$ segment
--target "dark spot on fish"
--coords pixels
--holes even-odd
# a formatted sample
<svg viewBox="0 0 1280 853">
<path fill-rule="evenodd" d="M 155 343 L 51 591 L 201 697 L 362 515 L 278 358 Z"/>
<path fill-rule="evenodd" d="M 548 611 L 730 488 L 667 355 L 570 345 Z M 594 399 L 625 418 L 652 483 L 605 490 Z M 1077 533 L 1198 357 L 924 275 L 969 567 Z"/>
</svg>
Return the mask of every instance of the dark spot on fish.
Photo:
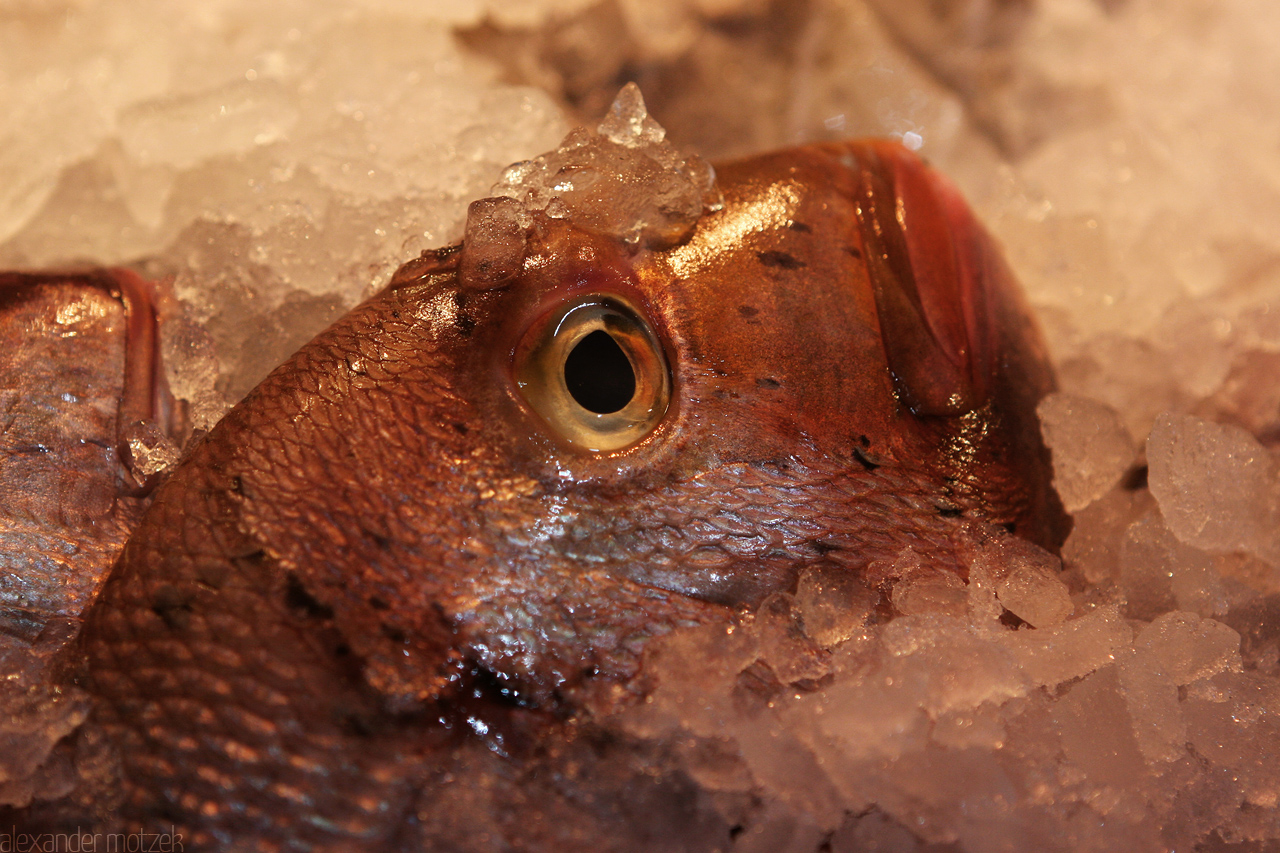
<svg viewBox="0 0 1280 853">
<path fill-rule="evenodd" d="M 599 669 L 595 665 L 586 667 L 582 671 L 582 677 L 587 679 L 594 678 L 599 674 Z"/>
<path fill-rule="evenodd" d="M 181 591 L 174 587 L 166 584 L 161 586 L 152 601 L 151 609 L 172 631 L 184 631 L 189 623 L 192 610 L 190 595 Z"/>
<path fill-rule="evenodd" d="M 739 836 L 745 831 L 745 826 L 741 824 L 737 824 L 729 829 L 729 836 L 731 840 L 735 840 Z"/>
<path fill-rule="evenodd" d="M 818 540 L 814 540 L 809 543 L 814 550 L 820 555 L 825 555 L 835 551 L 842 550 L 841 546 Z"/>
<path fill-rule="evenodd" d="M 757 316 L 760 310 L 754 307 L 744 305 L 738 307 L 738 311 L 743 318 L 751 318 Z"/>
<path fill-rule="evenodd" d="M 789 253 L 776 250 L 769 250 L 756 253 L 759 260 L 766 266 L 780 268 L 787 270 L 795 270 L 803 268 L 807 265 Z"/>
<path fill-rule="evenodd" d="M 389 603 L 380 597 L 376 596 L 372 596 L 368 599 L 368 603 L 376 610 L 385 611 L 390 609 Z"/>
<path fill-rule="evenodd" d="M 384 636 L 396 643 L 405 644 L 408 640 L 408 636 L 404 629 L 394 625 L 384 623 L 380 626 Z"/>
<path fill-rule="evenodd" d="M 812 227 L 800 221 L 793 221 L 789 223 L 788 228 L 795 231 L 803 233 L 812 233 Z"/>
<path fill-rule="evenodd" d="M 197 569 L 197 583 L 207 591 L 216 592 L 222 588 L 230 571 L 230 567 L 225 562 L 217 561 L 200 565 Z M 239 565 L 255 565 L 260 564 L 265 556 L 263 551 L 259 550 L 246 555 L 232 558 L 233 562 Z"/>
<path fill-rule="evenodd" d="M 399 311 L 397 310 L 392 310 L 391 313 L 393 318 L 399 320 L 401 315 Z"/>
<path fill-rule="evenodd" d="M 38 286 L 28 282 L 25 278 L 19 275 L 5 275 L 0 277 L 0 311 L 6 311 L 20 306 L 27 302 L 32 302 L 39 296 Z"/>
<path fill-rule="evenodd" d="M 860 447 L 854 447 L 852 451 L 855 460 L 866 470 L 871 471 L 880 467 L 878 463 L 874 462 Z"/>
<path fill-rule="evenodd" d="M 860 445 L 864 448 L 869 448 L 871 444 L 870 439 L 865 435 L 859 435 L 857 440 Z"/>
<path fill-rule="evenodd" d="M 953 518 L 958 517 L 963 514 L 961 509 L 953 506 L 938 506 L 938 512 L 939 516 L 945 518 Z"/>
<path fill-rule="evenodd" d="M 1122 487 L 1128 491 L 1138 491 L 1147 488 L 1148 482 L 1149 469 L 1147 465 L 1140 465 L 1133 468 L 1127 472 L 1121 483 Z"/>
<path fill-rule="evenodd" d="M 36 444 L 32 445 L 26 445 L 16 446 L 8 449 L 8 453 L 13 455 L 32 454 L 36 453 L 41 454 L 46 454 L 51 451 L 47 446 Z"/>
<path fill-rule="evenodd" d="M 453 255 L 461 251 L 463 245 L 458 244 L 448 246 L 435 249 L 427 249 L 422 251 L 420 258 L 438 261 L 446 261 Z"/>
<path fill-rule="evenodd" d="M 309 618 L 322 619 L 330 619 L 334 616 L 332 608 L 320 602 L 309 593 L 294 572 L 288 572 L 286 586 L 286 602 L 290 608 Z"/>
<path fill-rule="evenodd" d="M 243 494 L 243 481 L 240 475 L 234 475 L 231 477 L 230 490 L 237 494 Z"/>
<path fill-rule="evenodd" d="M 341 726 L 348 732 L 362 738 L 369 738 L 374 732 L 375 728 L 365 714 L 357 712 L 346 712 L 339 715 Z"/>
<path fill-rule="evenodd" d="M 343 658 L 348 656 L 351 652 L 350 646 L 345 643 L 339 643 L 333 647 L 333 652 L 336 657 Z"/>
<path fill-rule="evenodd" d="M 844 251 L 855 259 L 862 259 L 862 253 L 859 248 L 852 246 L 845 246 Z"/>
<path fill-rule="evenodd" d="M 766 377 L 756 378 L 756 385 L 763 388 L 775 389 L 781 387 L 781 383 L 775 379 Z"/>
<path fill-rule="evenodd" d="M 999 525 L 1001 527 L 1009 533 L 1016 535 L 1016 522 L 1006 522 Z"/>
<path fill-rule="evenodd" d="M 453 299 L 456 309 L 454 322 L 455 326 L 463 336 L 470 336 L 476 326 L 476 320 L 466 310 L 467 294 L 462 291 L 458 291 L 453 294 Z"/>
<path fill-rule="evenodd" d="M 461 435 L 467 435 L 470 431 L 466 424 L 459 422 L 453 422 L 451 425 L 456 432 Z"/>
</svg>

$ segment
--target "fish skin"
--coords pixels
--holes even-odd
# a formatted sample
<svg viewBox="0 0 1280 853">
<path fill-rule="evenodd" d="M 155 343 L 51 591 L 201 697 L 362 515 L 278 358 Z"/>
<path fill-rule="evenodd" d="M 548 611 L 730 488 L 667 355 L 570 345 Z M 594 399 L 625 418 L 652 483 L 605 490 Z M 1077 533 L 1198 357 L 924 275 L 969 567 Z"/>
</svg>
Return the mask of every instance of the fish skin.
<svg viewBox="0 0 1280 853">
<path fill-rule="evenodd" d="M 114 828 L 180 828 L 194 849 L 435 849 L 454 816 L 428 817 L 458 794 L 445 782 L 462 745 L 483 741 L 508 779 L 509 817 L 493 830 L 515 850 L 567 843 L 520 817 L 520 768 L 539 765 L 538 745 L 644 697 L 644 647 L 679 627 L 729 624 L 814 566 L 839 566 L 857 574 L 906 550 L 964 575 L 959 543 L 972 523 L 999 525 L 1053 550 L 1065 534 L 1033 408 L 1054 385 L 1038 331 L 989 239 L 946 184 L 905 150 L 878 142 L 791 149 L 719 166 L 725 209 L 703 216 L 690 240 L 667 251 L 629 253 L 613 240 L 549 220 L 530 239 L 521 276 L 499 288 L 472 288 L 458 272 L 466 251 L 442 250 L 404 266 L 386 290 L 345 317 L 276 370 L 201 441 L 163 486 L 123 552 L 83 631 L 84 685 L 97 699 L 94 722 L 120 755 L 119 782 L 87 818 Z M 660 427 L 638 444 L 614 453 L 588 454 L 561 440 L 524 402 L 512 379 L 511 356 L 529 325 L 569 298 L 605 291 L 640 308 L 662 342 L 673 374 L 673 401 Z M 928 207 L 918 234 L 893 232 L 898 197 Z M 922 252 L 941 239 L 955 261 L 909 280 Z"/>
<path fill-rule="evenodd" d="M 137 421 L 156 419 L 156 401 L 164 395 L 155 382 L 155 311 L 147 284 L 124 269 L 53 273 L 0 273 L 0 634 L 22 635 L 21 621 L 37 626 L 54 617 L 76 618 L 93 599 L 145 505 L 142 485 L 127 468 L 129 428 Z"/>
</svg>

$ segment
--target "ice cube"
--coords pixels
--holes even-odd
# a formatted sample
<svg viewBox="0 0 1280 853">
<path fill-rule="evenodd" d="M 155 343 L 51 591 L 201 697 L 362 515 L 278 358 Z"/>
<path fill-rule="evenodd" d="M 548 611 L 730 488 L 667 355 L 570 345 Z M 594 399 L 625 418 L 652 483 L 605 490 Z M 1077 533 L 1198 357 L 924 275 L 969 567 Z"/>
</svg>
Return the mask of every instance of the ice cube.
<svg viewBox="0 0 1280 853">
<path fill-rule="evenodd" d="M 1086 397 L 1055 392 L 1045 397 L 1037 407 L 1045 442 L 1053 454 L 1054 484 L 1067 512 L 1077 512 L 1099 498 L 1117 483 L 1133 462 L 1135 451 L 1134 443 L 1116 412 L 1109 406 Z"/>
<path fill-rule="evenodd" d="M 638 88 L 632 82 L 621 90 L 609 115 L 596 133 L 580 128 L 571 132 L 556 150 L 509 168 L 491 193 L 516 199 L 530 212 L 543 211 L 550 217 L 571 219 L 579 227 L 620 238 L 628 244 L 666 248 L 686 238 L 703 212 L 716 210 L 723 204 L 711 169 L 698 155 L 683 156 L 665 139 L 665 132 L 647 113 Z"/>
<path fill-rule="evenodd" d="M 1275 565 L 1280 565 L 1280 538 L 1274 534 L 1280 526 L 1280 479 L 1275 458 L 1250 435 L 1236 426 L 1213 424 L 1191 416 L 1167 414 L 1158 418 L 1147 443 L 1151 489 L 1172 532 L 1183 542 L 1213 552 L 1248 551 Z"/>
<path fill-rule="evenodd" d="M 1209 616 L 1224 613 L 1228 605 L 1227 591 L 1210 555 L 1177 539 L 1167 528 L 1159 510 L 1153 510 L 1128 528 L 1121 548 L 1119 585 L 1128 598 L 1127 612 L 1134 617 L 1148 619 L 1176 607 Z"/>
<path fill-rule="evenodd" d="M 1084 676 L 1113 661 L 1117 651 L 1132 642 L 1133 632 L 1119 614 L 1117 606 L 1111 605 L 1098 608 L 1080 617 L 1050 628 L 1012 633 L 1004 637 L 1004 642 L 1023 670 L 1034 683 L 1051 687 Z"/>
<path fill-rule="evenodd" d="M 905 615 L 925 615 L 934 614 L 959 616 L 967 613 L 969 600 L 965 583 L 949 569 L 922 566 L 908 572 L 894 583 L 890 597 L 896 612 Z"/>
<path fill-rule="evenodd" d="M 1117 667 L 1108 665 L 1075 683 L 1055 707 L 1053 715 L 1066 759 L 1082 771 L 1091 787 L 1105 786 L 1126 789 L 1141 783 L 1146 772 L 1144 758 L 1133 730 L 1132 722 L 1120 684 Z"/>
<path fill-rule="evenodd" d="M 971 586 L 990 587 L 1000 606 L 1034 627 L 1046 627 L 1058 624 L 1070 616 L 1074 608 L 1069 592 L 1060 577 L 1061 561 L 1049 553 L 1027 541 L 993 529 L 979 530 L 975 541 L 966 548 L 965 557 L 969 570 Z"/>
<path fill-rule="evenodd" d="M 795 604 L 806 634 L 821 646 L 833 646 L 847 640 L 862 628 L 880 596 L 861 582 L 860 578 L 845 568 L 837 566 L 818 566 L 806 570 L 799 579 L 795 596 Z"/>
<path fill-rule="evenodd" d="M 1160 616 L 1139 634 L 1135 646 L 1142 654 L 1150 656 L 1149 665 L 1158 667 L 1175 685 L 1183 685 L 1227 671 L 1238 671 L 1241 667 L 1239 634 L 1225 624 L 1190 613 L 1176 611 Z"/>
</svg>

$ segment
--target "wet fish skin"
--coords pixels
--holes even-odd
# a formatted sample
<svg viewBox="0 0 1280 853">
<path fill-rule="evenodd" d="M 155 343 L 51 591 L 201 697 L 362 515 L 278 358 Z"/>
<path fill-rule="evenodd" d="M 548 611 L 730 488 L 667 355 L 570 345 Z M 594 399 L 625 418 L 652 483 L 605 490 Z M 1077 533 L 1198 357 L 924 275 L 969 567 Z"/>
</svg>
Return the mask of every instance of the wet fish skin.
<svg viewBox="0 0 1280 853">
<path fill-rule="evenodd" d="M 644 694 L 644 648 L 651 639 L 683 626 L 729 623 L 819 564 L 861 573 L 907 549 L 964 574 L 957 543 L 967 523 L 993 524 L 1055 549 L 1065 532 L 1033 410 L 1053 382 L 1039 335 L 1002 261 L 951 187 L 906 151 L 882 142 L 791 149 L 718 167 L 726 207 L 703 217 L 690 241 L 664 252 L 630 252 L 613 240 L 548 219 L 530 240 L 520 276 L 500 288 L 471 288 L 458 271 L 468 248 L 432 253 L 403 267 L 388 289 L 339 321 L 272 374 L 195 447 L 162 488 L 124 551 L 81 636 L 97 720 L 121 757 L 120 784 L 97 808 L 103 825 L 181 828 L 196 846 L 361 849 L 431 848 L 446 821 L 430 822 L 460 744 L 487 742 L 516 770 L 568 726 L 588 726 Z M 569 444 L 530 408 L 512 377 L 512 356 L 529 327 L 564 301 L 602 292 L 636 305 L 663 345 L 675 393 L 662 423 L 639 444 L 612 453 L 588 453 Z M 510 840 L 532 832 L 515 806 L 497 831 Z"/>
</svg>

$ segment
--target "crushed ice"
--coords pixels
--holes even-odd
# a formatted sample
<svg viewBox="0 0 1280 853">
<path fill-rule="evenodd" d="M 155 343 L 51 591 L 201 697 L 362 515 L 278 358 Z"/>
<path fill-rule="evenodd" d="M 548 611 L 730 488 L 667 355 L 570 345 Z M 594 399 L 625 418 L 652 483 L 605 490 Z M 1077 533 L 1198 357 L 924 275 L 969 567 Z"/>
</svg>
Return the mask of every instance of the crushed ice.
<svg viewBox="0 0 1280 853">
<path fill-rule="evenodd" d="M 510 166 L 492 190 L 494 195 L 518 200 L 526 215 L 541 213 L 552 219 L 568 219 L 581 228 L 617 237 L 630 246 L 669 247 L 685 239 L 704 212 L 717 210 L 723 205 L 711 166 L 698 155 L 683 155 L 666 140 L 664 130 L 648 113 L 638 86 L 628 82 L 620 92 L 595 133 L 583 127 L 571 131 L 555 151 Z"/>
</svg>

